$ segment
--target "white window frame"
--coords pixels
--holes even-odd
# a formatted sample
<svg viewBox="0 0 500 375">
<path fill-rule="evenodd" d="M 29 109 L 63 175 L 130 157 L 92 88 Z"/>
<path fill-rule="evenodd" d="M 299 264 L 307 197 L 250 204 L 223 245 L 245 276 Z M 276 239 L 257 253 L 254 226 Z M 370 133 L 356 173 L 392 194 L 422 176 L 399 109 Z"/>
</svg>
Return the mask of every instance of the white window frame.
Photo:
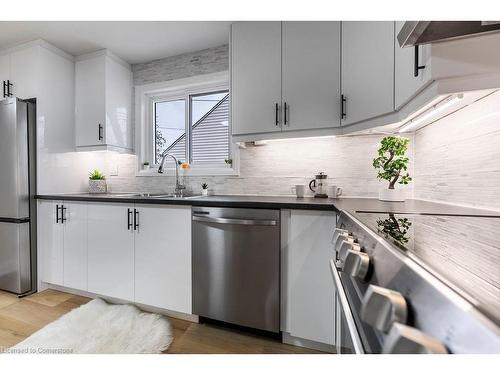
<svg viewBox="0 0 500 375">
<path fill-rule="evenodd" d="M 151 164 L 149 171 L 143 170 L 142 166 L 145 161 L 154 162 L 150 159 L 154 153 L 154 143 L 153 130 L 154 101 L 167 100 L 186 99 L 186 118 L 189 118 L 190 105 L 189 100 L 190 96 L 210 92 L 229 90 L 229 71 L 222 72 L 202 75 L 181 79 L 150 84 L 135 86 L 135 148 L 137 157 L 136 176 L 162 176 L 157 173 L 158 165 Z M 192 165 L 185 175 L 189 176 L 217 176 L 226 175 L 230 176 L 239 175 L 239 148 L 231 139 L 231 116 L 229 116 L 229 143 L 230 153 L 233 162 L 231 167 L 211 166 L 200 166 Z M 167 161 L 166 175 L 175 171 L 172 163 Z"/>
</svg>

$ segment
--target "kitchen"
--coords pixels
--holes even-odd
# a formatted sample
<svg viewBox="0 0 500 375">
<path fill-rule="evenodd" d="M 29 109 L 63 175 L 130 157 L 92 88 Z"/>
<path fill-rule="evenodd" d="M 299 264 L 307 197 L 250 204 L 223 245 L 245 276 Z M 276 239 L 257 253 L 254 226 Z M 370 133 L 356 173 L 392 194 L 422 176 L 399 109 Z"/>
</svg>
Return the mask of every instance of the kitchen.
<svg viewBox="0 0 500 375">
<path fill-rule="evenodd" d="M 4 353 L 241 354 L 347 354 L 481 354 L 500 353 L 500 208 L 498 180 L 500 97 L 500 27 L 496 22 L 368 21 L 176 21 L 0 22 L 0 73 L 3 89 L 0 112 L 0 235 L 2 239 L 0 290 L 0 347 Z"/>
</svg>

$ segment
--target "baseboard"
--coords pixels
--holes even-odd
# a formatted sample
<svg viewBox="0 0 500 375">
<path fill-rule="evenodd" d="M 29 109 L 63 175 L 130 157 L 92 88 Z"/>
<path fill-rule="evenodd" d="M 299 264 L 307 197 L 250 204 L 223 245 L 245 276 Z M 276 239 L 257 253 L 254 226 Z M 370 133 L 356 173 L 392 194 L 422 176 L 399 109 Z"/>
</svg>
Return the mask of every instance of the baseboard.
<svg viewBox="0 0 500 375">
<path fill-rule="evenodd" d="M 169 317 L 183 320 L 191 322 L 198 323 L 200 318 L 196 315 L 183 313 L 169 310 L 153 306 L 137 303 L 131 301 L 110 297 L 97 294 L 89 292 L 53 284 L 43 283 L 43 290 L 48 289 L 53 289 L 59 291 L 73 294 L 90 298 L 99 298 L 113 304 L 130 304 L 135 306 L 144 311 L 149 312 L 160 314 Z"/>
<path fill-rule="evenodd" d="M 336 353 L 335 345 L 331 345 L 314 341 L 301 338 L 295 337 L 283 331 L 282 338 L 283 343 L 296 346 L 303 347 L 324 352 L 331 353 Z"/>
</svg>

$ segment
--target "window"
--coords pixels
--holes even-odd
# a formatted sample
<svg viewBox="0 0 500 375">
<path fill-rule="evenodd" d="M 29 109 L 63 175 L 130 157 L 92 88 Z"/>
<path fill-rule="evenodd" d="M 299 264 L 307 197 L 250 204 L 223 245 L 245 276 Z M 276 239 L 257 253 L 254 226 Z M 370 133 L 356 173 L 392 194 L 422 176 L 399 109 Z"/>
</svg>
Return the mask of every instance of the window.
<svg viewBox="0 0 500 375">
<path fill-rule="evenodd" d="M 156 170 L 161 160 L 161 155 L 166 151 L 172 154 L 180 161 L 187 161 L 192 165 L 187 175 L 200 176 L 225 175 L 238 175 L 239 150 L 231 141 L 229 78 L 228 71 L 145 85 L 135 87 L 136 109 L 136 134 L 137 176 L 159 176 Z M 173 167 L 173 163 L 167 159 L 167 174 Z M 149 170 L 142 168 L 144 162 L 148 162 L 152 165 Z"/>
<path fill-rule="evenodd" d="M 172 154 L 180 160 L 187 161 L 194 166 L 226 166 L 226 160 L 230 159 L 230 149 L 229 140 L 230 136 L 229 119 L 229 93 L 227 89 L 222 91 L 188 94 L 185 99 L 177 99 L 167 100 L 160 98 L 153 101 L 154 131 L 153 135 L 155 164 L 159 164 L 162 154 L 166 151 Z"/>
</svg>

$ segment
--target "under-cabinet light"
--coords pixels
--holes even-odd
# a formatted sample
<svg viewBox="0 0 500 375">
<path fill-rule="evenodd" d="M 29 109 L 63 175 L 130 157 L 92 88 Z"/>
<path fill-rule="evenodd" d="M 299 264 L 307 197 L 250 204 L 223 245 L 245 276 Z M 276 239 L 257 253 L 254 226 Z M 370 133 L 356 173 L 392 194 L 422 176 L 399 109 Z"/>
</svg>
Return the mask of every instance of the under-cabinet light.
<svg viewBox="0 0 500 375">
<path fill-rule="evenodd" d="M 400 129 L 399 128 L 399 133 L 407 132 L 409 131 L 416 130 L 418 127 L 420 125 L 432 117 L 442 112 L 446 109 L 450 107 L 458 102 L 463 99 L 464 95 L 462 94 L 454 94 L 456 95 L 451 95 L 446 98 L 438 103 L 437 103 L 415 117 L 410 119 L 404 123 Z"/>
</svg>

